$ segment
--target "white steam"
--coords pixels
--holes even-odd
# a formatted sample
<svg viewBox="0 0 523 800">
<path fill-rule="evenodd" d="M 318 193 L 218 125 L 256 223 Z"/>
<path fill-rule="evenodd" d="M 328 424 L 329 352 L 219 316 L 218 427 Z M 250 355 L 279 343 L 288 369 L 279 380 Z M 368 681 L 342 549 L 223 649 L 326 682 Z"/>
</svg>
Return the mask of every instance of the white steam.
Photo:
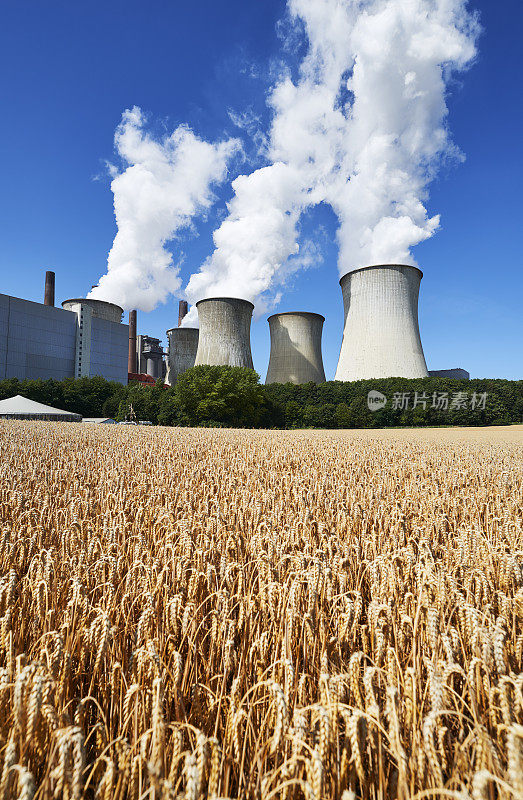
<svg viewBox="0 0 523 800">
<path fill-rule="evenodd" d="M 425 205 L 429 186 L 443 158 L 460 156 L 450 139 L 447 127 L 446 85 L 453 71 L 463 70 L 474 57 L 478 26 L 463 0 L 381 0 L 368 4 L 355 18 L 349 39 L 353 66 L 346 85 L 352 97 L 345 110 L 345 122 L 340 151 L 340 168 L 330 184 L 326 197 L 339 218 L 340 274 L 367 264 L 392 263 L 415 263 L 410 248 L 435 234 L 440 222 L 439 216 L 429 217 Z M 319 53 L 322 44 L 321 35 L 315 46 Z M 308 29 L 311 40 L 318 31 Z"/>
<path fill-rule="evenodd" d="M 439 225 L 439 216 L 429 216 L 425 207 L 430 183 L 443 159 L 458 155 L 447 130 L 446 88 L 452 73 L 466 68 L 474 58 L 478 26 L 465 0 L 288 0 L 289 11 L 296 24 L 302 24 L 308 40 L 308 50 L 295 81 L 285 73 L 268 97 L 274 115 L 268 139 L 269 165 L 233 181 L 234 196 L 228 205 L 228 216 L 214 234 L 215 251 L 189 280 L 186 293 L 191 302 L 214 295 L 233 295 L 264 304 L 288 273 L 285 264 L 298 252 L 299 222 L 303 210 L 322 201 L 330 204 L 339 218 L 340 274 L 371 263 L 415 263 L 410 248 L 433 235 Z M 194 308 L 186 322 L 194 323 Z"/>
<path fill-rule="evenodd" d="M 115 176 L 111 185 L 114 196 L 114 208 L 118 230 L 108 257 L 107 272 L 88 296 L 116 303 L 125 307 L 150 311 L 172 293 L 179 293 L 181 283 L 178 267 L 173 264 L 173 258 L 166 246 L 180 230 L 189 227 L 193 218 L 206 212 L 214 201 L 212 185 L 225 180 L 228 161 L 238 148 L 238 140 L 230 140 L 211 144 L 199 138 L 186 126 L 178 126 L 171 134 L 158 141 L 144 130 L 145 119 L 138 107 L 124 113 L 115 134 L 115 147 L 126 168 Z"/>
</svg>

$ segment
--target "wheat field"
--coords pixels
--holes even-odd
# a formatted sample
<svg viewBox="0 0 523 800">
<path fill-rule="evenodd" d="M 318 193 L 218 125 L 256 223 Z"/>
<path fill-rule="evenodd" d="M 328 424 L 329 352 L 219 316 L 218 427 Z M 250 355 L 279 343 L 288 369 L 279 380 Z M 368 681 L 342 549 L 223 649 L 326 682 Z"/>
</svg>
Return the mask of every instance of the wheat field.
<svg viewBox="0 0 523 800">
<path fill-rule="evenodd" d="M 143 800 L 218 798 L 329 800 L 450 797 L 484 800 L 523 798 L 523 436 L 521 428 L 457 431 L 280 432 L 111 427 L 32 422 L 0 422 L 0 798 Z"/>
</svg>

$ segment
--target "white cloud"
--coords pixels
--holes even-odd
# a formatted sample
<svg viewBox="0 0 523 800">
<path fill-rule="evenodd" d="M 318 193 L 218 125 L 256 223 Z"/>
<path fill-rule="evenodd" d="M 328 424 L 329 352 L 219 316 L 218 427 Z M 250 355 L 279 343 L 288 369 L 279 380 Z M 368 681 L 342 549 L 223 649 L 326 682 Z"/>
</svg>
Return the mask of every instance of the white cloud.
<svg viewBox="0 0 523 800">
<path fill-rule="evenodd" d="M 172 294 L 179 293 L 181 284 L 179 272 L 167 247 L 179 231 L 190 226 L 193 218 L 206 212 L 214 201 L 213 186 L 226 178 L 228 162 L 240 146 L 236 139 L 211 144 L 199 138 L 186 126 L 179 126 L 169 135 L 157 140 L 145 130 L 145 119 L 140 109 L 136 107 L 124 113 L 115 134 L 115 147 L 126 168 L 115 172 L 111 186 L 114 196 L 114 207 L 118 230 L 108 257 L 107 272 L 88 296 L 117 303 L 125 307 L 149 311 Z"/>
<path fill-rule="evenodd" d="M 307 49 L 295 79 L 288 69 L 282 67 L 266 101 L 273 117 L 265 142 L 253 111 L 229 112 L 233 123 L 259 141 L 267 165 L 234 179 L 227 214 L 213 235 L 214 251 L 188 281 L 186 296 L 193 304 L 204 297 L 230 295 L 251 300 L 263 309 L 275 303 L 286 280 L 310 262 L 310 245 L 300 246 L 300 219 L 306 210 L 322 202 L 330 204 L 339 219 L 339 269 L 341 274 L 361 266 L 386 262 L 415 263 L 411 248 L 433 235 L 440 225 L 439 215 L 427 213 L 428 187 L 444 159 L 461 157 L 448 131 L 447 85 L 452 74 L 467 67 L 475 57 L 478 25 L 465 0 L 287 0 L 290 24 L 287 53 L 297 49 L 296 35 L 307 38 Z M 167 247 L 179 231 L 190 227 L 194 218 L 207 212 L 214 200 L 212 186 L 224 180 L 231 156 L 240 148 L 236 139 L 215 143 L 204 142 L 184 125 L 159 141 L 146 132 L 142 112 L 137 107 L 125 113 L 115 135 L 116 149 L 125 166 L 112 181 L 118 230 L 108 260 L 108 269 L 91 295 L 148 311 L 171 294 L 181 293 L 179 272 Z M 197 316 L 193 305 L 185 324 L 194 324 Z"/>
<path fill-rule="evenodd" d="M 453 71 L 464 69 L 474 58 L 478 25 L 461 0 L 287 0 L 295 31 L 304 29 L 309 43 L 296 82 L 284 71 L 267 99 L 274 114 L 268 139 L 268 165 L 233 181 L 234 196 L 228 205 L 228 216 L 214 233 L 215 251 L 189 280 L 186 295 L 192 303 L 206 296 L 229 294 L 267 305 L 288 272 L 286 265 L 298 253 L 299 219 L 304 210 L 322 201 L 330 204 L 339 218 L 340 274 L 367 264 L 398 262 L 415 263 L 410 248 L 433 235 L 439 226 L 439 215 L 429 216 L 425 206 L 429 185 L 443 159 L 458 153 L 448 134 L 446 97 L 447 82 Z M 194 310 L 187 322 L 195 322 Z"/>
</svg>

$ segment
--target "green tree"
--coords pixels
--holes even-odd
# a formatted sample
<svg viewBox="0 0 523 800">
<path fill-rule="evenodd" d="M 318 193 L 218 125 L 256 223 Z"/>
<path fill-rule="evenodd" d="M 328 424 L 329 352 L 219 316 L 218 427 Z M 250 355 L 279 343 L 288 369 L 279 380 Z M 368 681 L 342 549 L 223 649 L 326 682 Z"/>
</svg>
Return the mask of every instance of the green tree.
<svg viewBox="0 0 523 800">
<path fill-rule="evenodd" d="M 337 427 L 342 429 L 346 428 L 350 428 L 352 425 L 352 417 L 351 412 L 349 406 L 345 403 L 339 403 L 336 407 L 336 419 Z"/>
<path fill-rule="evenodd" d="M 303 417 L 303 408 L 298 402 L 291 400 L 285 404 L 285 428 L 290 429 L 299 428 L 303 426 L 304 422 Z"/>
<path fill-rule="evenodd" d="M 174 390 L 174 401 L 180 412 L 193 425 L 216 422 L 239 427 L 255 427 L 258 423 L 261 415 L 263 403 L 263 390 L 259 383 L 259 377 L 253 370 L 239 367 L 199 365 L 188 370 L 178 377 Z"/>
</svg>

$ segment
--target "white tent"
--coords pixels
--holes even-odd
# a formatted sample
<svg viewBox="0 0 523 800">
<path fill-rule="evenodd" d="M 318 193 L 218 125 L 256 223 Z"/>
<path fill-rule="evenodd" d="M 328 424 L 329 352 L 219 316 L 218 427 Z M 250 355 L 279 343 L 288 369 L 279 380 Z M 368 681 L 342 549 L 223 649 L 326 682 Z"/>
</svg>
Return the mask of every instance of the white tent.
<svg viewBox="0 0 523 800">
<path fill-rule="evenodd" d="M 79 422 L 83 419 L 81 415 L 51 407 L 17 395 L 17 396 L 0 401 L 0 418 L 7 419 L 29 419 L 59 421 L 72 421 Z"/>
</svg>

